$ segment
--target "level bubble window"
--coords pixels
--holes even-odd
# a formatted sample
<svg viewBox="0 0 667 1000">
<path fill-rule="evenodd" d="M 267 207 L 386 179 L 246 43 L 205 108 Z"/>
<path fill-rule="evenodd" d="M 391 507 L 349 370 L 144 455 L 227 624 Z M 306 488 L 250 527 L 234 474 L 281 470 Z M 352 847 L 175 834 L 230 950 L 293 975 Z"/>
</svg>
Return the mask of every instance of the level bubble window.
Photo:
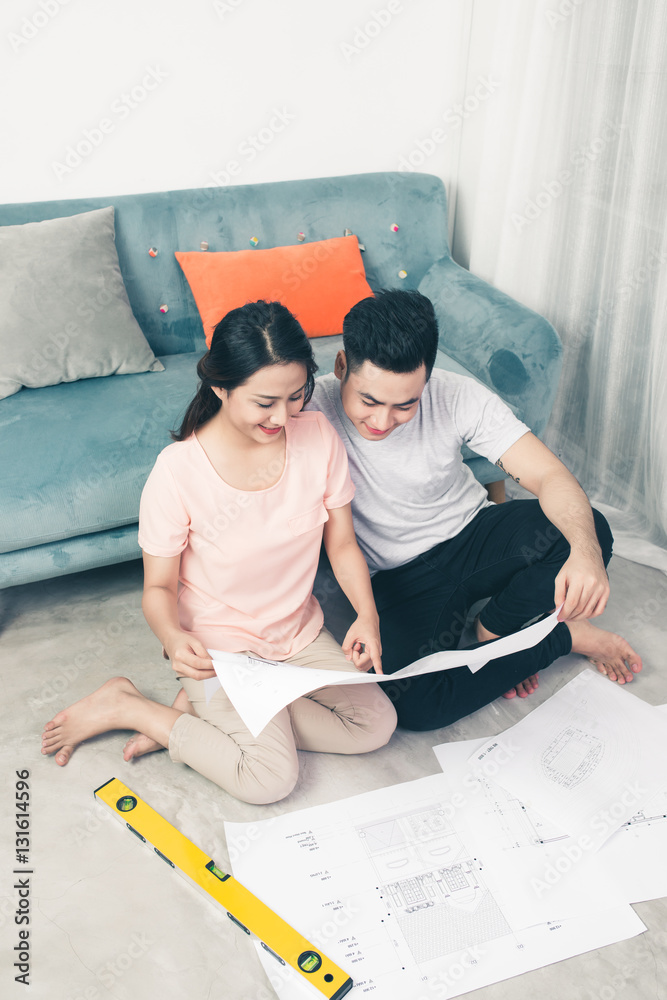
<svg viewBox="0 0 667 1000">
<path fill-rule="evenodd" d="M 316 951 L 306 951 L 301 954 L 298 959 L 298 965 L 301 970 L 306 973 L 314 973 L 322 966 L 322 958 Z"/>
<path fill-rule="evenodd" d="M 137 799 L 133 796 L 127 795 L 117 799 L 116 808 L 121 812 L 128 812 L 134 809 L 137 805 Z"/>
</svg>

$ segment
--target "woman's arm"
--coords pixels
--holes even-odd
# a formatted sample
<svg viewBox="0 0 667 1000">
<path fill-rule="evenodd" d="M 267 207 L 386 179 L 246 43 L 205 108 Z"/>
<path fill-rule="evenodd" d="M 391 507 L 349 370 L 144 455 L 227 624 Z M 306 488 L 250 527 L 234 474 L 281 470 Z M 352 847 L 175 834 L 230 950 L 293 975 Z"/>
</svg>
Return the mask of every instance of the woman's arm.
<svg viewBox="0 0 667 1000">
<path fill-rule="evenodd" d="M 347 658 L 359 669 L 368 670 L 372 664 L 377 673 L 382 673 L 379 621 L 372 590 L 368 567 L 355 539 L 350 502 L 342 507 L 329 509 L 329 518 L 324 527 L 323 541 L 334 574 L 343 591 L 357 613 L 357 618 L 349 630 L 342 645 Z M 362 643 L 366 651 L 361 652 Z"/>
<path fill-rule="evenodd" d="M 212 661 L 206 649 L 200 641 L 180 628 L 177 609 L 178 578 L 180 565 L 180 555 L 168 558 L 153 556 L 144 552 L 144 584 L 142 607 L 146 619 L 151 629 L 160 641 L 171 662 L 173 670 L 180 676 L 186 676 L 199 680 L 215 676 Z"/>
</svg>

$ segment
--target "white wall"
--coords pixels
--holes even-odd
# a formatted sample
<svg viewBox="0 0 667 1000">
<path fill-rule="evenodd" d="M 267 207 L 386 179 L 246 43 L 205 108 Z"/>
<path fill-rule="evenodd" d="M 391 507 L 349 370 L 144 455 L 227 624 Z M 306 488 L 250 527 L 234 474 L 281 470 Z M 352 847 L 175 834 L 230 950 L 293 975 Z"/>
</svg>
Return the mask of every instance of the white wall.
<svg viewBox="0 0 667 1000">
<path fill-rule="evenodd" d="M 178 0 L 6 0 L 0 11 L 0 41 L 4 44 L 1 125 L 3 182 L 0 200 L 8 202 L 118 194 L 226 183 L 241 183 L 397 169 L 411 163 L 450 182 L 459 159 L 458 142 L 463 121 L 455 107 L 466 95 L 466 68 L 472 4 L 464 0 L 203 0 L 188 3 Z"/>
</svg>

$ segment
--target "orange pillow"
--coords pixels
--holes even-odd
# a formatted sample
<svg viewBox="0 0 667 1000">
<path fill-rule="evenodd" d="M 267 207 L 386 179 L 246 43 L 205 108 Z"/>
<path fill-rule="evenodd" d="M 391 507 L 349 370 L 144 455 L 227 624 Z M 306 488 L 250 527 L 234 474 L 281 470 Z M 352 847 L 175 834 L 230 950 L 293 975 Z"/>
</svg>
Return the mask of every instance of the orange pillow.
<svg viewBox="0 0 667 1000">
<path fill-rule="evenodd" d="M 202 320 L 209 348 L 215 326 L 227 312 L 248 302 L 261 299 L 281 302 L 295 315 L 310 338 L 342 333 L 343 317 L 355 303 L 374 294 L 365 277 L 364 268 L 356 237 L 346 236 L 315 242 L 265 249 L 230 252 L 174 252 L 188 281 Z"/>
</svg>

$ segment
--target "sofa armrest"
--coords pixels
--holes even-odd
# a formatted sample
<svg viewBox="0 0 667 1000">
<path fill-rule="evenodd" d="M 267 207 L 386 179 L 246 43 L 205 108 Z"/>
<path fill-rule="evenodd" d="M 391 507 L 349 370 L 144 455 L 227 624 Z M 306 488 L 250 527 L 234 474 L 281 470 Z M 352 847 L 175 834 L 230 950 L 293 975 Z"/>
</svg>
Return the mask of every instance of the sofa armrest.
<svg viewBox="0 0 667 1000">
<path fill-rule="evenodd" d="M 447 255 L 434 263 L 421 281 L 418 289 L 433 302 L 440 329 L 439 348 L 452 357 L 507 402 L 518 416 L 539 436 L 547 424 L 556 393 L 561 366 L 562 346 L 556 331 L 546 319 L 458 265 Z"/>
</svg>

